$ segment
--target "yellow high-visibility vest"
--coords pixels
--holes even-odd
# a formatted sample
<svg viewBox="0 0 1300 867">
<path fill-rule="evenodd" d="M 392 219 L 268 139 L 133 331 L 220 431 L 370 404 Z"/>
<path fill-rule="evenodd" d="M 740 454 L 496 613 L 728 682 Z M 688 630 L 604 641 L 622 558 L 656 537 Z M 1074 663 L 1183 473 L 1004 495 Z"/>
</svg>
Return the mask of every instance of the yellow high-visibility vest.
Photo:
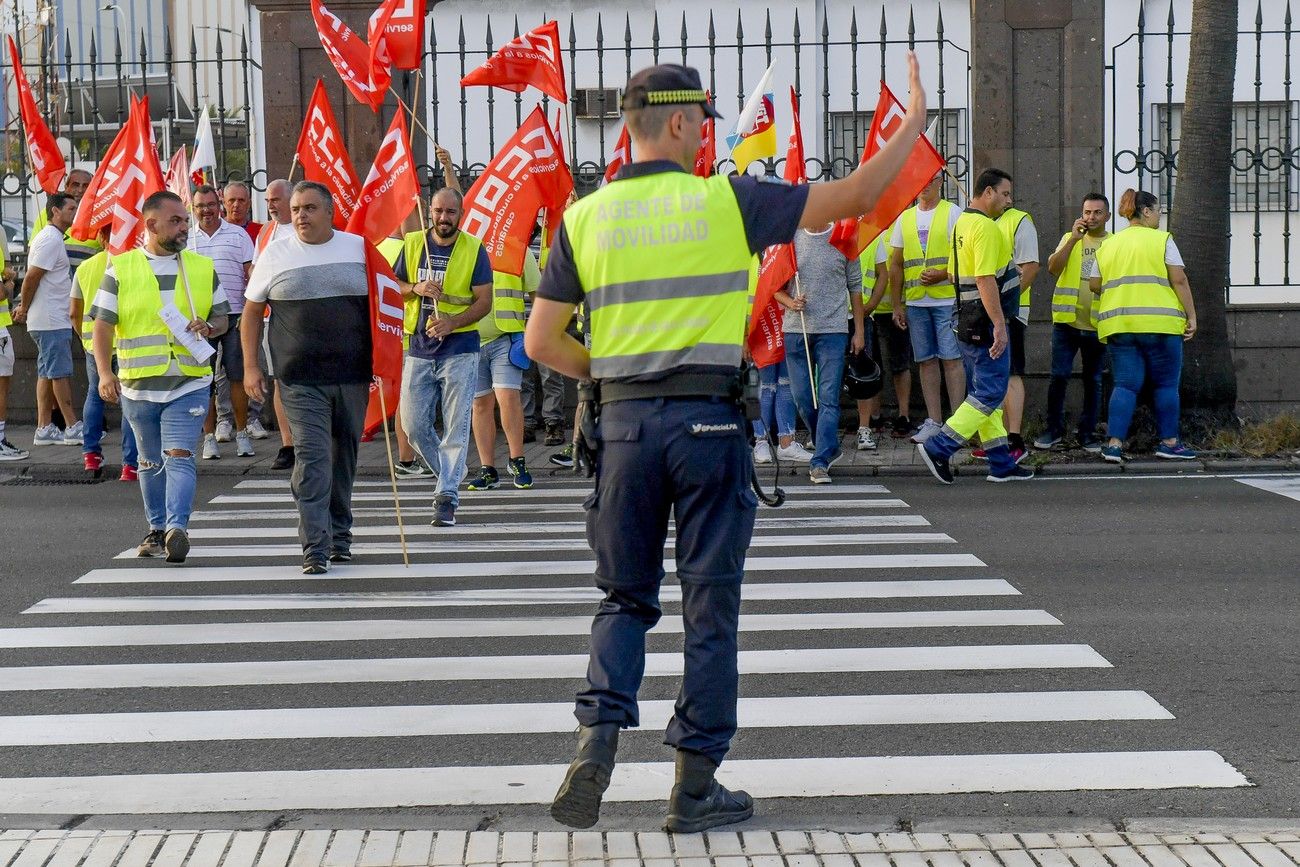
<svg viewBox="0 0 1300 867">
<path fill-rule="evenodd" d="M 120 376 L 124 381 L 164 375 L 175 358 L 181 372 L 187 376 L 202 377 L 212 373 L 209 364 L 197 361 L 183 346 L 178 344 L 161 317 L 162 301 L 159 283 L 143 251 L 137 248 L 114 258 L 113 264 L 118 286 L 118 320 L 115 331 Z M 189 293 L 183 291 L 181 276 L 176 277 L 175 305 L 190 319 L 207 319 L 211 311 L 215 282 L 215 273 L 212 259 L 183 249 L 180 262 L 188 281 Z"/>
<path fill-rule="evenodd" d="M 927 297 L 938 299 L 950 299 L 955 297 L 955 290 L 951 280 L 928 286 L 921 284 L 921 273 L 928 268 L 946 268 L 950 258 L 951 238 L 948 229 L 951 211 L 954 206 L 946 200 L 941 200 L 933 212 L 925 249 L 921 249 L 917 221 L 919 206 L 912 206 L 900 216 L 903 245 L 903 291 L 905 302 L 915 302 Z"/>
<path fill-rule="evenodd" d="M 1102 286 L 1097 316 L 1099 338 L 1104 342 L 1110 335 L 1124 333 L 1183 334 L 1186 323 L 1186 312 L 1170 282 L 1164 255 L 1170 233 L 1138 225 L 1133 225 L 1109 237 L 1098 247 L 1096 255 Z"/>
<path fill-rule="evenodd" d="M 1007 208 L 996 222 L 1006 237 L 1012 252 L 1013 264 L 1018 266 L 1020 263 L 1015 262 L 1015 237 L 1023 220 L 1028 219 L 1032 227 L 1033 221 L 1027 212 L 1013 208 Z M 1018 317 L 1024 324 L 1028 324 L 1032 300 L 1031 291 L 1031 284 L 1027 284 L 1022 281 L 1019 302 L 1019 310 Z"/>
<path fill-rule="evenodd" d="M 457 235 L 443 280 L 443 292 L 436 305 L 438 313 L 445 317 L 457 315 L 470 307 L 473 303 L 472 280 L 479 250 L 482 245 L 478 238 L 462 230 Z M 406 234 L 403 241 L 406 270 L 405 281 L 413 283 L 419 282 L 419 269 L 425 260 L 427 236 L 422 230 Z M 414 305 L 407 305 L 405 310 L 404 325 L 408 333 L 414 333 L 418 320 L 421 299 L 416 295 Z M 456 329 L 454 333 L 466 332 L 476 330 L 478 323 L 471 323 Z"/>
<path fill-rule="evenodd" d="M 80 329 L 83 346 L 88 352 L 93 351 L 93 320 L 90 314 L 94 299 L 102 282 L 109 263 L 109 253 L 105 250 L 96 254 L 82 263 L 75 272 L 74 278 L 80 288 L 83 301 L 83 311 Z"/>
<path fill-rule="evenodd" d="M 1072 248 L 1064 268 L 1058 278 L 1052 301 L 1052 320 L 1054 324 L 1067 324 L 1083 330 L 1097 330 L 1098 299 L 1082 279 L 1083 240 L 1079 240 Z M 1089 297 L 1089 325 L 1079 323 L 1078 316 L 1081 297 Z M 1060 244 L 1071 236 L 1068 232 L 1062 238 Z M 1082 296 L 1085 291 L 1089 296 Z"/>
</svg>

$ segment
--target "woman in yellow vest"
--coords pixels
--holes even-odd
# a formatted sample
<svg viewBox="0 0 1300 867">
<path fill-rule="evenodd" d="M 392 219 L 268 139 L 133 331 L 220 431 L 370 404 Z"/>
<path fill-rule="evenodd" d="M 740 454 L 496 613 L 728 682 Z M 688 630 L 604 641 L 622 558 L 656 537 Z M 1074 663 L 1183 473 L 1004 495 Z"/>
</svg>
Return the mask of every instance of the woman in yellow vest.
<svg viewBox="0 0 1300 867">
<path fill-rule="evenodd" d="M 1158 199 L 1149 192 L 1127 189 L 1119 201 L 1118 213 L 1129 220 L 1129 226 L 1106 240 L 1097 248 L 1094 271 L 1089 277 L 1092 290 L 1100 294 L 1097 317 L 1099 340 L 1108 344 L 1114 380 L 1108 415 L 1109 442 L 1101 451 L 1106 462 L 1123 463 L 1123 443 L 1127 437 L 1138 394 L 1147 379 L 1152 383 L 1157 424 L 1161 441 L 1155 453 L 1159 459 L 1192 460 L 1197 454 L 1179 441 L 1180 382 L 1184 341 L 1192 338 L 1196 330 L 1196 313 L 1182 259 L 1170 233 L 1159 230 L 1160 212 Z"/>
<path fill-rule="evenodd" d="M 18 448 L 8 441 L 5 435 L 5 428 L 10 380 L 13 372 L 15 359 L 12 340 L 7 327 L 13 323 L 9 299 L 14 287 L 13 274 L 5 262 L 3 244 L 0 244 L 0 272 L 4 272 L 0 284 L 0 462 L 9 462 L 23 460 L 29 456 L 28 452 Z M 0 239 L 4 233 L 0 231 Z"/>
</svg>

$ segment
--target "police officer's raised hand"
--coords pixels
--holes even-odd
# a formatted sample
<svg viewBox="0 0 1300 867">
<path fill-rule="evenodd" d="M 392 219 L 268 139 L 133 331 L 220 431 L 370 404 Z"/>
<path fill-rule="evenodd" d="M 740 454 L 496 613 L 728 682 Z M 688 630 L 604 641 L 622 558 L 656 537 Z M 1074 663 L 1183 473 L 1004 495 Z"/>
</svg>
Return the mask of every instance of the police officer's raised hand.
<svg viewBox="0 0 1300 867">
<path fill-rule="evenodd" d="M 989 354 L 990 358 L 995 359 L 999 358 L 1006 350 L 1009 340 L 1008 326 L 1005 321 L 1000 324 L 994 324 L 993 329 L 993 342 L 989 350 Z"/>
<path fill-rule="evenodd" d="M 119 402 L 121 392 L 119 379 L 112 371 L 105 373 L 100 373 L 99 379 L 98 392 L 101 399 L 107 402 L 115 404 Z"/>
</svg>

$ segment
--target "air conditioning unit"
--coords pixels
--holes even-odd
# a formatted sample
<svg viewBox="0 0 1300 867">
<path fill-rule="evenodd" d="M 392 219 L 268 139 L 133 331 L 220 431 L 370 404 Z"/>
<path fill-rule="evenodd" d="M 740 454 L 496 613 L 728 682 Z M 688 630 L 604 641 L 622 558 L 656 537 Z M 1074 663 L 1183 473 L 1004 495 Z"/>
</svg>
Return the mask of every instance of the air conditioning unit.
<svg viewBox="0 0 1300 867">
<path fill-rule="evenodd" d="M 574 98 L 574 110 L 576 118 L 585 119 L 615 119 L 621 116 L 620 101 L 620 91 L 616 88 L 580 88 L 575 91 Z"/>
</svg>

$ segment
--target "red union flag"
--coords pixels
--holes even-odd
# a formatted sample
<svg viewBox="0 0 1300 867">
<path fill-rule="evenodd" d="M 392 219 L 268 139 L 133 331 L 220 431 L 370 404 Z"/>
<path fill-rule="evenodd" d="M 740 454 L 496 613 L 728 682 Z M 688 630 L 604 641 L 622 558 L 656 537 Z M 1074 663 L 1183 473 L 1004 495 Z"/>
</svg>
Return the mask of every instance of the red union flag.
<svg viewBox="0 0 1300 867">
<path fill-rule="evenodd" d="M 850 258 L 856 258 L 875 238 L 892 225 L 896 218 L 911 205 L 922 189 L 944 168 L 945 162 L 926 136 L 922 135 L 917 140 L 903 168 L 878 199 L 872 211 L 862 216 L 839 221 L 832 232 L 830 243 Z M 902 125 L 906 111 L 882 80 L 881 92 L 861 160 L 864 164 L 880 150 Z"/>
<path fill-rule="evenodd" d="M 626 164 L 632 162 L 631 149 L 631 142 L 625 122 L 616 143 L 613 154 L 604 173 L 604 179 L 606 183 L 611 182 L 618 171 Z"/>
<path fill-rule="evenodd" d="M 427 4 L 426 0 L 385 0 L 370 18 L 368 30 L 368 38 L 373 52 L 377 42 L 376 33 L 382 21 L 384 41 L 389 62 L 398 69 L 409 70 L 419 68 L 422 59 L 424 26 Z"/>
<path fill-rule="evenodd" d="M 797 265 L 792 244 L 781 244 L 767 248 L 762 256 L 748 341 L 751 355 L 759 367 L 769 366 L 784 359 L 783 326 L 783 313 L 774 296 L 795 274 Z M 795 91 L 791 86 L 792 125 L 783 172 L 784 180 L 800 185 L 807 182 L 798 100 Z"/>
<path fill-rule="evenodd" d="M 387 66 L 377 69 L 372 68 L 370 50 L 366 43 L 335 15 L 325 8 L 320 0 L 311 0 L 312 12 L 322 46 L 344 83 L 357 100 L 377 111 L 382 103 L 390 83 L 390 74 Z"/>
<path fill-rule="evenodd" d="M 19 102 L 20 117 L 24 127 L 27 149 L 33 169 L 42 188 L 48 195 L 59 191 L 66 173 L 66 162 L 36 104 L 35 99 L 22 67 L 14 41 L 10 35 L 7 40 Z"/>
<path fill-rule="evenodd" d="M 390 418 L 397 406 L 402 372 L 403 303 L 400 286 L 390 266 L 375 246 L 366 241 L 366 265 L 371 324 L 372 356 L 372 379 L 364 428 L 364 435 L 372 435 L 382 424 L 386 413 Z M 384 390 L 381 403 L 380 389 Z"/>
<path fill-rule="evenodd" d="M 529 86 L 533 86 L 563 103 L 568 103 L 557 21 L 552 20 L 514 39 L 501 48 L 481 66 L 461 78 L 461 86 L 485 85 L 501 87 L 516 92 L 522 92 Z"/>
<path fill-rule="evenodd" d="M 693 173 L 698 177 L 707 177 L 712 176 L 717 159 L 716 150 L 716 131 L 714 118 L 706 116 L 702 123 L 701 136 L 701 144 L 696 155 Z M 706 91 L 706 98 L 711 101 L 711 93 Z"/>
<path fill-rule="evenodd" d="M 163 172 L 153 145 L 147 98 L 136 100 L 133 95 L 131 111 L 126 124 L 114 140 L 81 200 L 71 231 L 73 237 L 85 240 L 92 238 L 105 226 L 110 227 L 110 236 L 106 247 L 111 255 L 118 255 L 140 245 L 144 231 L 141 210 L 144 200 L 153 193 L 164 189 Z"/>
<path fill-rule="evenodd" d="M 180 146 L 171 159 L 164 180 L 165 188 L 181 197 L 185 201 L 189 201 L 191 195 L 190 184 L 190 166 L 185 144 Z"/>
<path fill-rule="evenodd" d="M 343 228 L 357 208 L 359 183 L 355 170 L 345 147 L 322 81 L 318 79 L 307 110 L 296 151 L 299 161 L 303 166 L 305 179 L 324 184 L 332 193 L 335 205 L 334 222 L 336 228 Z"/>
<path fill-rule="evenodd" d="M 363 236 L 373 245 L 395 232 L 415 207 L 419 192 L 418 181 L 411 154 L 404 112 L 398 110 L 380 146 L 359 197 L 358 207 L 349 219 L 346 230 Z"/>
<path fill-rule="evenodd" d="M 522 273 L 525 254 L 533 227 L 541 208 L 562 208 L 573 188 L 573 180 L 540 106 L 530 114 L 515 134 L 496 155 L 465 196 L 462 230 L 479 238 L 484 244 L 496 271 L 518 275 Z"/>
</svg>

